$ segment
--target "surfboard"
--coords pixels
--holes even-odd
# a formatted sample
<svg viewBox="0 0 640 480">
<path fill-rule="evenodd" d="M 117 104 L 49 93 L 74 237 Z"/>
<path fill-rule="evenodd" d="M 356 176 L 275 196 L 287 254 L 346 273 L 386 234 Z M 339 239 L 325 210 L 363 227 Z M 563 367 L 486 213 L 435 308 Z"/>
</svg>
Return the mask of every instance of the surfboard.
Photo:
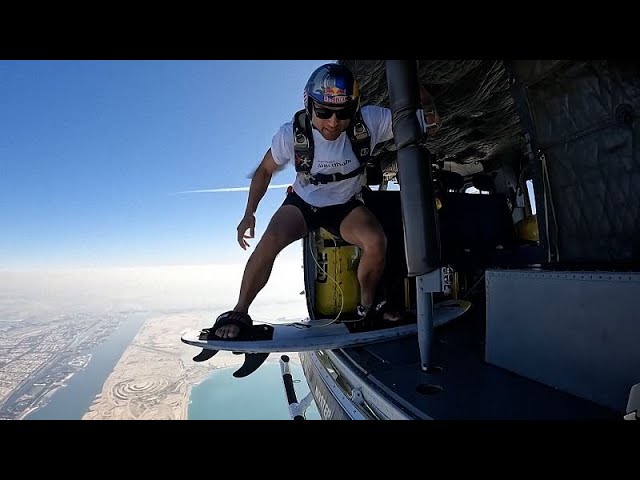
<svg viewBox="0 0 640 480">
<path fill-rule="evenodd" d="M 362 332 L 358 325 L 360 322 L 352 321 L 332 322 L 332 319 L 320 319 L 281 324 L 271 324 L 255 321 L 252 330 L 252 340 L 221 339 L 216 337 L 208 330 L 187 330 L 181 336 L 181 342 L 206 350 L 229 351 L 240 353 L 263 353 L 311 351 L 349 347 L 394 339 L 418 333 L 414 317 L 409 325 L 405 321 L 387 322 Z M 465 313 L 471 306 L 470 302 L 463 300 L 449 300 L 433 305 L 434 327 L 442 326 Z"/>
<path fill-rule="evenodd" d="M 270 353 L 283 352 L 297 352 L 344 348 L 397 339 L 417 333 L 416 319 L 409 316 L 396 322 L 382 322 L 377 325 L 365 325 L 360 321 L 344 320 L 338 323 L 331 319 L 320 319 L 281 324 L 271 324 L 264 322 L 254 322 L 249 340 L 221 339 L 214 336 L 210 329 L 196 330 L 190 329 L 182 333 L 181 342 L 203 349 L 193 360 L 197 362 L 207 361 L 220 351 L 230 351 L 236 354 L 245 353 L 245 359 L 241 368 L 233 373 L 233 377 L 244 377 L 252 373 L 263 364 Z M 463 315 L 472 306 L 471 302 L 463 300 L 448 300 L 434 304 L 433 311 L 434 327 L 440 327 Z"/>
</svg>

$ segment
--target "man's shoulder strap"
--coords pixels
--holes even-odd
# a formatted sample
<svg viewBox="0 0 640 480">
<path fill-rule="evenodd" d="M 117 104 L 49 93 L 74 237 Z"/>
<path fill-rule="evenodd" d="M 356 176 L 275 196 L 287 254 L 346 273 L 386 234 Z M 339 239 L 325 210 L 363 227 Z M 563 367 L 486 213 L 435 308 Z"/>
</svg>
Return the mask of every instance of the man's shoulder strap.
<svg viewBox="0 0 640 480">
<path fill-rule="evenodd" d="M 303 109 L 295 113 L 293 120 L 294 151 L 295 155 L 295 167 L 297 172 L 309 173 L 313 164 L 314 150 L 312 127 L 310 120 L 305 109 Z M 346 131 L 347 135 L 350 140 L 354 153 L 358 159 L 362 167 L 371 161 L 371 139 L 369 131 L 362 117 L 359 109 L 354 118 L 350 123 Z"/>
<path fill-rule="evenodd" d="M 366 125 L 362 117 L 361 110 L 359 109 L 347 128 L 347 135 L 351 142 L 352 148 L 359 161 L 362 166 L 370 162 L 371 156 L 371 139 L 368 127 Z"/>
<path fill-rule="evenodd" d="M 295 113 L 293 121 L 294 152 L 295 154 L 295 168 L 297 172 L 309 173 L 313 163 L 313 157 L 314 147 L 311 123 L 305 109 L 303 109 Z"/>
</svg>

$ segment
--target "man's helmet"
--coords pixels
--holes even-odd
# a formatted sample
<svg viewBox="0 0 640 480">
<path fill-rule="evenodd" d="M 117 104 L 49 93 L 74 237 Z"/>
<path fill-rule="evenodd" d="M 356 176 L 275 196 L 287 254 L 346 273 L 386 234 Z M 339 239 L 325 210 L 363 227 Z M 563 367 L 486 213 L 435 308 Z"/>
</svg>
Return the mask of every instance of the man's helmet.
<svg viewBox="0 0 640 480">
<path fill-rule="evenodd" d="M 335 107 L 339 106 L 349 107 L 353 107 L 354 111 L 358 109 L 360 96 L 358 85 L 351 71 L 346 67 L 342 65 L 334 63 L 319 66 L 311 75 L 305 87 L 303 96 L 305 108 L 310 116 L 312 100 L 322 105 Z"/>
</svg>

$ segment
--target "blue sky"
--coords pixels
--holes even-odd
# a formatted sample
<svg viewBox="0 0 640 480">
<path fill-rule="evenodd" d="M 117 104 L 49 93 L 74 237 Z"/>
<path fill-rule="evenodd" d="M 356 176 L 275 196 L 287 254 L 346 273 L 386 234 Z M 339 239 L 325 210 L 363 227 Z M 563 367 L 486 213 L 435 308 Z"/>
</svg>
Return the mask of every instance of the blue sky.
<svg viewBox="0 0 640 480">
<path fill-rule="evenodd" d="M 284 189 L 269 189 L 258 209 L 256 238 L 245 253 L 236 242 L 236 227 L 246 206 L 247 192 L 201 193 L 179 193 L 203 190 L 249 186 L 249 177 L 264 155 L 277 128 L 302 107 L 302 92 L 307 79 L 315 67 L 333 60 L 223 61 L 29 61 L 0 61 L 0 270 L 59 268 L 231 263 L 245 262 L 272 215 L 284 198 Z M 273 185 L 292 183 L 295 172 L 291 166 L 273 177 Z M 282 256 L 300 256 L 298 243 L 285 251 Z"/>
</svg>

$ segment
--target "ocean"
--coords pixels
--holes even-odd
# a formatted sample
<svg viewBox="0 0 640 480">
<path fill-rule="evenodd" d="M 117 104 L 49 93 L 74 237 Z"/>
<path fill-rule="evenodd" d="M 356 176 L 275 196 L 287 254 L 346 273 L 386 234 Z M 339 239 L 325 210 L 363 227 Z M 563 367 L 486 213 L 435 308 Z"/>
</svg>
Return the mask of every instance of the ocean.
<svg viewBox="0 0 640 480">
<path fill-rule="evenodd" d="M 191 392 L 188 413 L 188 420 L 291 420 L 290 416 L 279 363 L 274 361 L 266 361 L 257 371 L 245 378 L 235 378 L 231 375 L 237 368 L 224 368 L 213 371 L 201 384 L 194 386 Z M 290 362 L 289 366 L 294 382 L 298 403 L 309 393 L 309 389 L 300 366 Z M 313 400 L 306 412 L 306 419 L 311 420 L 319 420 L 320 416 Z"/>
<path fill-rule="evenodd" d="M 272 361 L 268 361 L 248 377 L 240 379 L 235 378 L 231 375 L 238 367 L 225 368 L 214 370 L 206 380 L 192 388 L 188 413 L 188 419 L 210 419 L 233 420 L 240 419 L 285 420 L 290 418 L 279 363 Z M 89 409 L 96 395 L 101 393 L 104 383 L 128 346 L 132 341 L 148 316 L 139 315 L 130 317 L 104 342 L 91 351 L 93 356 L 87 368 L 71 377 L 66 386 L 57 390 L 46 405 L 26 416 L 25 420 L 80 420 Z M 290 363 L 290 368 L 295 384 L 297 398 L 300 402 L 309 391 L 301 366 Z M 312 401 L 306 415 L 307 419 L 321 419 L 315 405 Z"/>
</svg>

